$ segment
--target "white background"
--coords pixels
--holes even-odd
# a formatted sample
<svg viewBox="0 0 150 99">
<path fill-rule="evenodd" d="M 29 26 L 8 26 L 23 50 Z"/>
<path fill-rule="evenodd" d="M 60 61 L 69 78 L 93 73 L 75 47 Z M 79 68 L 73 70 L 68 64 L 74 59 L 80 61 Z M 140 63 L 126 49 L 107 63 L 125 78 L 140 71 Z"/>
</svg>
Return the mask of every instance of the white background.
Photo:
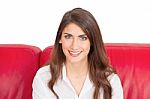
<svg viewBox="0 0 150 99">
<path fill-rule="evenodd" d="M 150 43 L 150 36 L 149 38 L 150 30 L 150 5 L 149 0 L 52 0 L 0 0 L 0 44 L 25 44 L 37 46 L 43 49 L 48 46 L 54 44 L 55 36 L 60 22 L 62 17 L 65 12 L 72 9 L 76 7 L 81 7 L 91 12 L 95 17 L 100 27 L 103 37 L 105 43 Z"/>
</svg>

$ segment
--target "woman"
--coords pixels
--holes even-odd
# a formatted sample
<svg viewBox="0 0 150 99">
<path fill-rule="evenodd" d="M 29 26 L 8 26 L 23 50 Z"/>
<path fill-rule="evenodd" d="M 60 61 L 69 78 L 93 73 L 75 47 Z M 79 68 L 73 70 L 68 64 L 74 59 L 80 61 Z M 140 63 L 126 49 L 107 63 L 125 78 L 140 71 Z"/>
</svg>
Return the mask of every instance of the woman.
<svg viewBox="0 0 150 99">
<path fill-rule="evenodd" d="M 81 8 L 76 8 L 72 10 L 65 13 L 59 26 L 52 55 L 52 59 L 51 60 L 50 65 L 42 67 L 43 68 L 39 69 L 34 79 L 33 84 L 33 99 L 123 99 L 123 92 L 120 80 L 114 69 L 113 69 L 109 63 L 104 46 L 104 45 L 99 27 L 95 19 L 91 13 Z"/>
</svg>

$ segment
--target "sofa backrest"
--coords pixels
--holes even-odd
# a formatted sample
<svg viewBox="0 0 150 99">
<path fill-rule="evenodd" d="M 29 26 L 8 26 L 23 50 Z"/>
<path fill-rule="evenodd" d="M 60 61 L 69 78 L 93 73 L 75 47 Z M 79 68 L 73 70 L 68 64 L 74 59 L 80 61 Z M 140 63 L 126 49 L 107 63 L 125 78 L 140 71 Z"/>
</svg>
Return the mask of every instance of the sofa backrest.
<svg viewBox="0 0 150 99">
<path fill-rule="evenodd" d="M 108 55 L 110 59 L 111 63 L 116 69 L 121 79 L 124 91 L 124 93 L 125 99 L 149 99 L 150 95 L 149 93 L 150 91 L 150 44 L 107 44 L 106 47 Z"/>
<path fill-rule="evenodd" d="M 106 50 L 109 58 L 112 65 L 116 70 L 119 76 L 120 76 L 121 82 L 123 86 L 124 94 L 125 99 L 149 99 L 150 95 L 149 93 L 150 91 L 150 44 L 117 44 L 113 43 L 115 44 L 105 44 Z M 48 46 L 50 47 L 45 48 L 41 55 L 40 64 L 42 66 L 48 63 L 48 62 L 51 57 L 50 53 L 51 53 L 53 47 L 52 46 Z"/>
<path fill-rule="evenodd" d="M 32 99 L 32 83 L 33 77 L 34 77 L 36 72 L 39 68 L 39 60 L 41 51 L 38 47 L 26 45 L 16 44 L 0 44 L 0 99 Z"/>
</svg>

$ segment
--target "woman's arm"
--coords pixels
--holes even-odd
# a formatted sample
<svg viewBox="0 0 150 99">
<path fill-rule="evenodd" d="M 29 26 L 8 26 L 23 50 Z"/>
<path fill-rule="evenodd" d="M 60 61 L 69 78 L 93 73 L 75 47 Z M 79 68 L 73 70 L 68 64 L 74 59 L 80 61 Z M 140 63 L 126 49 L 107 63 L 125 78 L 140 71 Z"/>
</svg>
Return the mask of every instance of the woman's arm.
<svg viewBox="0 0 150 99">
<path fill-rule="evenodd" d="M 124 99 L 123 92 L 123 90 L 119 76 L 117 74 L 113 74 L 111 78 L 110 79 L 110 83 L 112 87 L 112 99 Z"/>
<path fill-rule="evenodd" d="M 35 99 L 56 99 L 52 93 L 48 86 L 48 83 L 50 78 L 50 74 L 49 67 L 46 67 L 39 69 L 36 74 L 33 81 L 32 86 L 33 89 L 32 94 L 32 98 Z"/>
</svg>

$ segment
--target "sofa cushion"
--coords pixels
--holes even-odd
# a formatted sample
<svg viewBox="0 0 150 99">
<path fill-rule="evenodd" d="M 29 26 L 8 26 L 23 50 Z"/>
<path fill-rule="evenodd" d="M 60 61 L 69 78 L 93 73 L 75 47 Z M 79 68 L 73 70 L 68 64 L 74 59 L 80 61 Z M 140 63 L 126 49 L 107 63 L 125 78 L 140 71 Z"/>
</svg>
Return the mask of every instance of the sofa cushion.
<svg viewBox="0 0 150 99">
<path fill-rule="evenodd" d="M 49 46 L 47 47 L 42 51 L 40 59 L 40 67 L 44 66 L 48 64 L 49 64 L 49 62 L 51 58 L 51 53 L 53 49 L 53 46 Z"/>
<path fill-rule="evenodd" d="M 0 44 L 0 99 L 32 99 L 32 81 L 35 74 L 39 67 L 39 59 L 41 51 L 38 47 L 26 45 L 16 44 Z"/>
</svg>

